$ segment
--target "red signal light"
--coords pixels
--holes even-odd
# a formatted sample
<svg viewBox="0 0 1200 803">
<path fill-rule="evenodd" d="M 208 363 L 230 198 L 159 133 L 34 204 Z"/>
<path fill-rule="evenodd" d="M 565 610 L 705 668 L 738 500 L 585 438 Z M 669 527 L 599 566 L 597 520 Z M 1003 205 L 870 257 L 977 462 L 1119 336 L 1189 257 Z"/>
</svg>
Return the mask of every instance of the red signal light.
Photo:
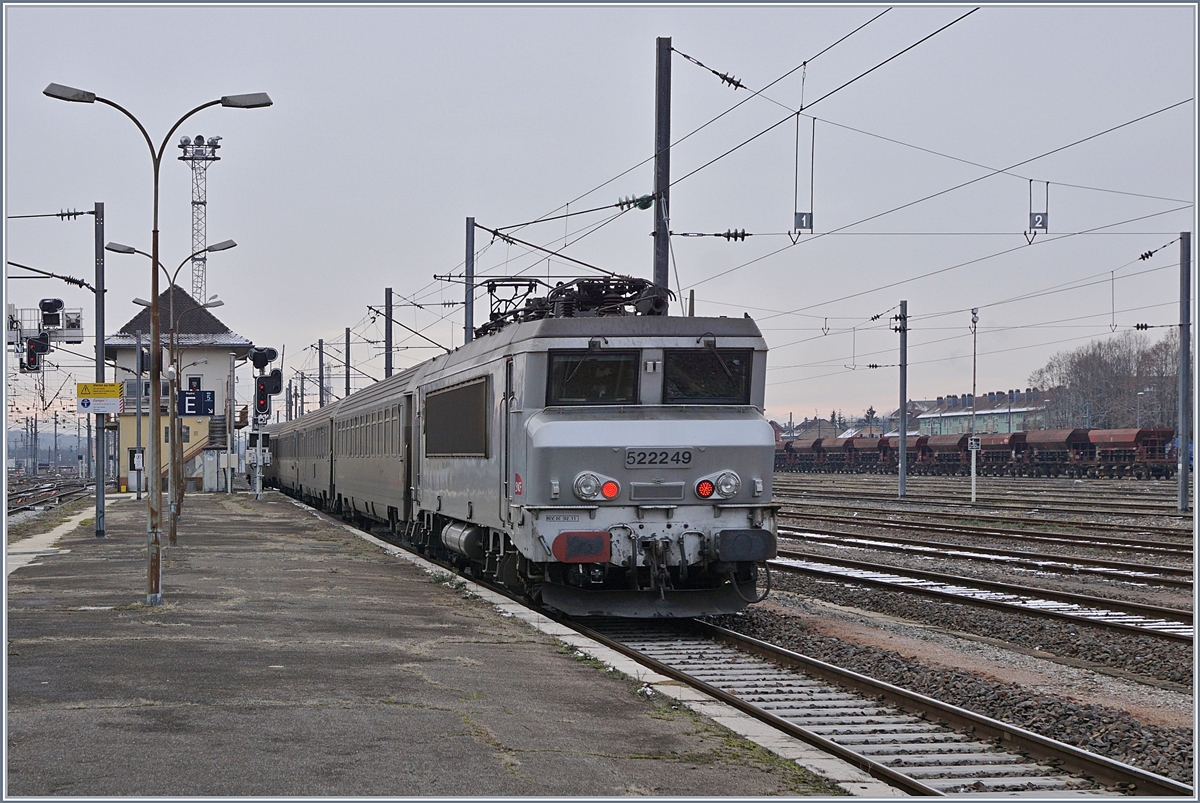
<svg viewBox="0 0 1200 803">
<path fill-rule="evenodd" d="M 620 488 L 618 483 L 612 480 L 608 480 L 601 486 L 601 492 L 605 499 L 614 499 L 619 494 Z"/>
<path fill-rule="evenodd" d="M 711 480 L 705 479 L 696 484 L 696 492 L 699 497 L 703 499 L 708 499 L 715 493 L 715 485 Z"/>
</svg>

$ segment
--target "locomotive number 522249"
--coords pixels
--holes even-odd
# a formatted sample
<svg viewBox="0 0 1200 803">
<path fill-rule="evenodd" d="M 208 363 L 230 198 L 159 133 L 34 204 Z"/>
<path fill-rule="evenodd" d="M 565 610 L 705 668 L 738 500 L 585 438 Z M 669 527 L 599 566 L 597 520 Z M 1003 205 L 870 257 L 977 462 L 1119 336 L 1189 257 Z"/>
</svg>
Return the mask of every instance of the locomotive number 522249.
<svg viewBox="0 0 1200 803">
<path fill-rule="evenodd" d="M 659 448 L 644 448 L 635 447 L 626 449 L 625 468 L 686 468 L 691 465 L 693 452 L 691 448 L 677 447 L 663 449 Z"/>
</svg>

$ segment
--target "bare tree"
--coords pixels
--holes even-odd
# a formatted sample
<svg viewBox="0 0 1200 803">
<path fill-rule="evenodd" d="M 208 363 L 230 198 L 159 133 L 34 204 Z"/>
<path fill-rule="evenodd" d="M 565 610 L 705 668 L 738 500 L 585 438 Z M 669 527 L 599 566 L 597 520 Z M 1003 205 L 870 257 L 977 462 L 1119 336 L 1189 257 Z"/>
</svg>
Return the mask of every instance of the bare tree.
<svg viewBox="0 0 1200 803">
<path fill-rule="evenodd" d="M 1126 330 L 1118 337 L 1094 341 L 1078 349 L 1053 355 L 1046 365 L 1029 376 L 1031 386 L 1045 388 L 1038 400 L 1047 404 L 1046 423 L 1047 428 L 1071 428 L 1087 426 L 1098 429 L 1142 427 L 1170 428 L 1174 422 L 1177 394 L 1178 334 L 1172 331 L 1153 345 L 1145 334 Z"/>
</svg>

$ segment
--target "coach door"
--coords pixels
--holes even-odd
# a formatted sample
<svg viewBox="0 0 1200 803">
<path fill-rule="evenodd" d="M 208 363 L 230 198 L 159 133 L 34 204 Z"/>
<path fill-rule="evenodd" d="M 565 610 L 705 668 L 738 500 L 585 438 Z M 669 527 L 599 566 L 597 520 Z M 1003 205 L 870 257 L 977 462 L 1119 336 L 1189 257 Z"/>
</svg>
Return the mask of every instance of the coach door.
<svg viewBox="0 0 1200 803">
<path fill-rule="evenodd" d="M 403 489 L 400 517 L 402 521 L 411 521 L 416 492 L 415 485 L 416 478 L 415 469 L 417 462 L 417 452 L 418 434 L 414 429 L 414 407 L 412 394 L 405 394 L 401 403 L 401 419 L 400 436 L 401 440 L 398 451 L 401 457 L 399 468 L 401 485 Z"/>
<path fill-rule="evenodd" d="M 511 356 L 505 360 L 504 375 L 504 388 L 501 400 L 499 421 L 500 425 L 501 458 L 502 466 L 498 516 L 501 522 L 511 521 L 510 505 L 514 489 L 514 479 L 512 475 L 510 440 L 513 381 L 513 361 Z"/>
<path fill-rule="evenodd" d="M 502 509 L 500 513 L 502 521 L 512 524 L 514 508 L 524 504 L 527 494 L 526 484 L 525 447 L 523 420 L 523 365 L 516 363 L 513 357 L 508 357 L 505 366 L 505 392 L 502 407 L 503 446 L 504 480 L 501 496 Z"/>
</svg>

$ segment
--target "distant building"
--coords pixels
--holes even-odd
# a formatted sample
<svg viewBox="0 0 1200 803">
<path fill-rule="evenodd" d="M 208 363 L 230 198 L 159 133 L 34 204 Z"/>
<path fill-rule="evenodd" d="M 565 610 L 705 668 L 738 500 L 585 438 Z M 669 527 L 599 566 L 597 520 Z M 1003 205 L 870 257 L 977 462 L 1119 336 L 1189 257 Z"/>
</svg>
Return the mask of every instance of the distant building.
<svg viewBox="0 0 1200 803">
<path fill-rule="evenodd" d="M 975 431 L 982 433 L 1004 433 L 1025 431 L 1044 428 L 1046 424 L 1046 403 L 1036 389 L 1027 388 L 1024 392 L 1015 390 L 983 393 L 974 399 L 968 394 L 938 397 L 934 406 L 922 412 L 917 418 L 917 427 L 922 435 L 957 434 L 972 431 L 972 415 L 975 419 Z"/>
<path fill-rule="evenodd" d="M 838 437 L 838 429 L 834 423 L 824 419 L 817 418 L 806 421 L 796 427 L 796 439 L 831 438 Z"/>
<path fill-rule="evenodd" d="M 934 408 L 937 403 L 933 400 L 913 400 L 909 399 L 907 415 L 908 419 L 908 435 L 918 434 L 918 419 L 929 410 Z M 898 436 L 900 427 L 900 410 L 898 409 L 883 417 L 883 421 L 887 431 L 882 435 L 893 437 Z"/>
<path fill-rule="evenodd" d="M 853 437 L 876 438 L 882 437 L 885 433 L 882 427 L 875 424 L 856 424 L 843 432 L 837 437 L 846 438 Z"/>
</svg>

